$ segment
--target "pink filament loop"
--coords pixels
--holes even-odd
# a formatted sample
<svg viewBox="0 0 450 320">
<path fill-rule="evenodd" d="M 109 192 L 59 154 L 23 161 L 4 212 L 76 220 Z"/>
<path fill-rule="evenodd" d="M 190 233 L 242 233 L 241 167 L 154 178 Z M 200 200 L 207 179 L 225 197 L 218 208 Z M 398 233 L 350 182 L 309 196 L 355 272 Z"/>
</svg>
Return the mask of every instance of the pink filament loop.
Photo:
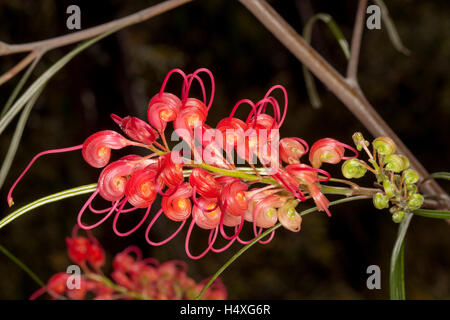
<svg viewBox="0 0 450 320">
<path fill-rule="evenodd" d="M 191 197 L 194 203 L 201 211 L 206 212 L 211 212 L 215 211 L 218 207 L 218 203 L 216 202 L 215 206 L 211 209 L 204 208 L 198 201 L 198 199 L 196 197 L 196 186 L 193 186 L 192 193 L 192 197 Z"/>
<path fill-rule="evenodd" d="M 161 98 L 164 91 L 166 87 L 167 83 L 169 79 L 173 73 L 177 73 L 181 75 L 183 78 L 184 79 L 183 83 L 182 92 L 182 96 L 184 93 L 184 88 L 187 81 L 187 77 L 185 73 L 180 69 L 179 68 L 175 68 L 170 71 L 169 72 L 166 76 L 164 80 L 159 93 L 159 97 Z"/>
<path fill-rule="evenodd" d="M 189 247 L 189 243 L 193 228 L 194 228 L 195 224 L 195 213 L 193 209 L 192 215 L 192 219 L 186 236 L 185 243 L 185 250 L 188 257 L 194 260 L 196 260 L 200 259 L 206 255 L 211 249 L 217 237 L 218 229 L 218 227 L 216 227 L 210 231 L 210 232 L 209 239 L 213 233 L 214 234 L 212 242 L 208 240 L 208 247 L 200 254 L 196 256 L 192 255 L 190 252 Z"/>
<path fill-rule="evenodd" d="M 258 116 L 259 115 L 266 112 L 267 103 L 271 103 L 269 104 L 273 107 L 274 113 L 274 121 L 271 128 L 272 129 L 276 126 L 277 128 L 281 127 L 278 124 L 280 120 L 280 109 L 278 104 L 276 100 L 272 97 L 268 97 L 261 100 L 256 104 L 257 108 L 259 104 L 258 112 Z"/>
<path fill-rule="evenodd" d="M 289 139 L 292 139 L 297 141 L 302 144 L 305 147 L 306 151 L 305 149 L 305 154 L 308 153 L 309 149 L 309 147 L 308 143 L 304 140 L 300 138 L 296 137 L 289 137 Z"/>
<path fill-rule="evenodd" d="M 224 226 L 223 222 L 227 205 L 227 203 L 225 202 L 221 209 L 221 215 L 219 225 L 221 235 L 227 240 L 235 240 L 242 230 L 244 222 L 244 214 L 241 215 L 241 221 L 239 225 L 238 230 L 235 229 L 235 234 L 232 236 L 231 237 L 226 234 L 223 226 Z"/>
<path fill-rule="evenodd" d="M 156 246 L 160 246 L 165 244 L 173 239 L 182 229 L 186 221 L 186 220 L 183 221 L 175 232 L 170 236 L 164 240 L 159 242 L 155 242 L 150 240 L 149 237 L 149 233 L 151 229 L 157 220 L 161 215 L 164 212 L 161 208 L 158 212 L 152 219 L 146 230 L 145 234 L 145 238 L 147 242 L 151 245 Z"/>
<path fill-rule="evenodd" d="M 182 96 L 183 106 L 188 96 L 191 85 L 194 78 L 198 81 L 202 89 L 203 94 L 204 98 L 204 103 L 207 107 L 207 111 L 209 111 L 212 105 L 213 99 L 214 99 L 215 89 L 215 82 L 214 77 L 212 73 L 209 69 L 205 68 L 198 68 L 194 73 L 187 76 L 188 79 L 186 83 L 186 87 L 183 92 L 183 98 Z M 202 72 L 207 73 L 210 78 L 211 82 L 211 94 L 210 99 L 208 105 L 206 102 L 206 96 L 204 83 L 198 75 L 198 74 Z"/>
<path fill-rule="evenodd" d="M 246 124 L 248 124 L 249 119 L 251 116 L 252 115 L 257 113 L 256 107 L 252 100 L 246 99 L 241 99 L 235 104 L 229 116 L 230 120 L 233 117 L 238 107 L 244 103 L 246 103 L 250 105 L 252 109 L 252 110 L 249 114 L 246 121 Z M 254 120 L 253 127 L 255 127 L 256 126 L 257 116 L 256 116 Z"/>
<path fill-rule="evenodd" d="M 283 115 L 280 120 L 278 124 L 279 125 L 278 128 L 282 125 L 285 119 L 287 113 L 288 103 L 288 97 L 286 89 L 281 85 L 274 85 L 269 89 L 264 98 L 264 99 L 269 97 L 272 92 L 277 89 L 279 89 L 283 91 L 285 101 Z"/>
<path fill-rule="evenodd" d="M 128 247 L 121 252 L 124 254 L 128 254 L 132 252 L 133 253 L 136 255 L 136 260 L 139 261 L 141 260 L 143 256 L 142 253 L 141 249 L 136 246 L 130 246 Z"/>
<path fill-rule="evenodd" d="M 150 212 L 151 206 L 148 207 L 144 215 L 137 225 L 130 230 L 126 232 L 120 232 L 117 228 L 117 223 L 120 216 L 120 215 L 125 212 L 122 210 L 124 205 L 127 201 L 123 201 L 123 203 L 117 212 L 114 218 L 113 223 L 113 230 L 115 234 L 121 237 L 124 237 L 129 235 L 135 232 L 144 222 L 147 218 Z"/>
<path fill-rule="evenodd" d="M 122 201 L 116 201 L 109 212 L 99 221 L 96 223 L 90 226 L 84 225 L 81 220 L 84 213 L 86 209 L 95 197 L 99 192 L 99 191 L 98 187 L 92 194 L 83 206 L 78 214 L 77 220 L 78 224 L 81 228 L 85 230 L 89 230 L 94 228 L 101 224 L 108 219 L 115 210 L 119 203 L 122 204 Z"/>
<path fill-rule="evenodd" d="M 354 152 L 355 154 L 354 156 L 342 157 L 343 160 L 347 160 L 353 158 L 355 158 L 359 156 L 359 152 L 357 150 L 350 146 L 341 142 L 338 142 L 338 146 L 339 145 L 350 150 Z"/>
</svg>

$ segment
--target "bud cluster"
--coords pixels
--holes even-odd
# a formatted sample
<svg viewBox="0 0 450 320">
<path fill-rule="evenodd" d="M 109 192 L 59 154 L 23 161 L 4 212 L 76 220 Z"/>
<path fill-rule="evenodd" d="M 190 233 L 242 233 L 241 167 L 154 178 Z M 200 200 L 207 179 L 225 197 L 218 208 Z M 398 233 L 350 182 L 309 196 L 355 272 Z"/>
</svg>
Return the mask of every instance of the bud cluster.
<svg viewBox="0 0 450 320">
<path fill-rule="evenodd" d="M 392 215 L 392 220 L 397 223 L 401 222 L 406 216 L 406 213 L 420 208 L 424 201 L 424 197 L 418 192 L 418 188 L 416 184 L 419 180 L 419 174 L 414 170 L 409 168 L 409 162 L 408 158 L 396 152 L 396 145 L 393 140 L 387 137 L 380 137 L 375 139 L 372 143 L 373 152 L 367 148 L 371 145 L 363 138 L 362 134 L 358 132 L 353 135 L 353 139 L 358 150 L 365 149 L 369 157 L 369 164 L 362 160 L 356 159 L 348 159 L 342 166 L 343 175 L 347 178 L 359 178 L 365 175 L 368 170 L 375 174 L 378 184 L 382 190 L 373 196 L 373 203 L 376 209 L 384 209 L 388 208 Z"/>
</svg>

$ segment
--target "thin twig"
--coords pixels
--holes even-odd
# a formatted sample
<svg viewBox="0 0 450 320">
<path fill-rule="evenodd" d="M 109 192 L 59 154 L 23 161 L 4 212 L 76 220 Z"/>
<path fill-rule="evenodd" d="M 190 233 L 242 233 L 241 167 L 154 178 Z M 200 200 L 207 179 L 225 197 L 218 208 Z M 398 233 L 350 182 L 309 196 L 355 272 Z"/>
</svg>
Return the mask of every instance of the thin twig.
<svg viewBox="0 0 450 320">
<path fill-rule="evenodd" d="M 400 153 L 407 157 L 410 161 L 411 166 L 423 177 L 427 177 L 429 175 L 427 171 L 383 119 L 370 104 L 360 90 L 354 88 L 322 57 L 309 45 L 305 41 L 265 0 L 240 0 L 260 21 L 269 30 L 275 35 L 277 39 L 299 59 L 304 64 L 310 69 L 312 73 L 328 87 L 361 122 L 369 131 L 374 137 L 383 136 L 387 136 L 394 140 Z M 422 190 L 426 193 L 430 193 L 439 194 L 445 201 L 442 206 L 449 207 L 450 199 L 443 189 L 436 182 L 432 184 L 424 185 Z"/>
<path fill-rule="evenodd" d="M 94 27 L 62 36 L 57 37 L 45 40 L 21 44 L 8 44 L 0 41 L 0 56 L 31 51 L 38 49 L 44 49 L 47 51 L 56 48 L 79 42 L 83 40 L 91 38 L 115 28 L 121 29 L 125 27 L 139 23 L 189 2 L 193 0 L 168 0 L 161 3 L 137 12 L 128 16 Z"/>
<path fill-rule="evenodd" d="M 354 26 L 353 31 L 351 46 L 350 59 L 347 68 L 347 79 L 351 85 L 355 87 L 359 87 L 357 79 L 357 72 L 358 68 L 359 58 L 362 36 L 364 28 L 365 13 L 367 5 L 367 0 L 360 0 L 358 5 L 356 17 Z"/>
<path fill-rule="evenodd" d="M 31 63 L 37 59 L 35 58 L 41 55 L 40 50 L 33 50 L 33 51 L 28 54 L 28 55 L 12 68 L 0 76 L 0 85 L 1 85 L 9 80 L 21 71 Z"/>
</svg>

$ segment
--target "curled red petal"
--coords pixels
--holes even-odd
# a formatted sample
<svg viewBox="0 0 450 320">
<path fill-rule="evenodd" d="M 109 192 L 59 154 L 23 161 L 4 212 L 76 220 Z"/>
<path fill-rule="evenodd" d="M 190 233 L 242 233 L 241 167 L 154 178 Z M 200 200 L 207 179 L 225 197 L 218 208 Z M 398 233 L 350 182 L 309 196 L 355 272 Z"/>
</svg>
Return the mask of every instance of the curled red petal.
<svg viewBox="0 0 450 320">
<path fill-rule="evenodd" d="M 114 131 L 108 130 L 104 130 L 96 133 L 87 138 L 84 143 L 82 149 L 82 153 L 83 157 L 90 165 L 94 167 L 99 168 L 103 167 L 109 162 L 110 158 L 111 149 L 120 149 L 131 144 L 131 142 L 118 133 Z"/>
<path fill-rule="evenodd" d="M 133 164 L 128 161 L 122 160 L 117 161 L 113 162 L 103 169 L 100 175 L 98 182 L 98 187 L 99 193 L 105 200 L 112 201 L 116 201 L 121 199 L 125 193 L 125 190 L 128 179 L 128 176 L 132 173 L 135 168 Z"/>
<path fill-rule="evenodd" d="M 174 221 L 181 221 L 185 220 L 189 217 L 191 213 L 192 207 L 191 201 L 189 199 L 192 194 L 192 187 L 187 183 L 182 183 L 178 188 L 173 194 L 167 197 L 163 197 L 161 204 L 162 209 L 166 217 Z"/>
<path fill-rule="evenodd" d="M 147 116 L 148 120 L 152 127 L 153 127 L 160 132 L 164 131 L 168 122 L 174 121 L 177 117 L 177 115 L 181 106 L 181 101 L 178 97 L 170 93 L 164 92 L 161 94 L 157 94 L 151 99 L 149 103 Z"/>
</svg>

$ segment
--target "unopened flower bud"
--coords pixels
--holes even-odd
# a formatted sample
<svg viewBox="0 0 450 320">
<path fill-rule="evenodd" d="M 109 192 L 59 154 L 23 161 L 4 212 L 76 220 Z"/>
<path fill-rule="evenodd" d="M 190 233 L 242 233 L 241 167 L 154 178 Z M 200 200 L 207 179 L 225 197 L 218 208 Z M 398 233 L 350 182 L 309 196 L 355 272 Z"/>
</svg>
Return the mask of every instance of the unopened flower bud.
<svg viewBox="0 0 450 320">
<path fill-rule="evenodd" d="M 389 198 L 393 197 L 395 192 L 395 185 L 388 180 L 384 180 L 383 182 L 383 186 L 386 196 Z"/>
<path fill-rule="evenodd" d="M 375 207 L 376 208 L 381 210 L 389 207 L 389 197 L 386 195 L 380 192 L 379 192 L 375 194 L 373 198 L 373 203 Z"/>
<path fill-rule="evenodd" d="M 352 138 L 356 147 L 358 151 L 361 151 L 365 144 L 367 147 L 369 144 L 369 142 L 365 140 L 362 134 L 363 133 L 357 132 L 353 134 Z"/>
<path fill-rule="evenodd" d="M 353 158 L 345 161 L 342 166 L 342 172 L 344 176 L 348 179 L 356 178 L 360 178 L 364 176 L 367 170 L 367 169 L 360 160 L 354 159 Z"/>
<path fill-rule="evenodd" d="M 410 165 L 409 159 L 406 157 L 402 155 L 399 156 L 402 158 L 402 159 L 404 163 L 404 170 L 408 169 Z"/>
<path fill-rule="evenodd" d="M 424 201 L 424 197 L 420 194 L 413 194 L 409 200 L 407 205 L 409 209 L 414 210 L 419 209 L 422 205 Z"/>
<path fill-rule="evenodd" d="M 405 165 L 401 157 L 397 155 L 393 154 L 386 156 L 385 161 L 385 169 L 398 173 L 405 169 L 404 168 Z"/>
<path fill-rule="evenodd" d="M 408 169 L 404 171 L 404 180 L 406 184 L 406 185 L 410 185 L 415 183 L 419 180 L 419 176 L 416 170 Z"/>
<path fill-rule="evenodd" d="M 409 185 L 407 185 L 407 192 L 408 196 L 411 196 L 415 194 L 416 192 L 417 194 L 418 189 L 417 185 L 413 184 Z"/>
<path fill-rule="evenodd" d="M 406 215 L 404 211 L 400 210 L 397 211 L 393 213 L 392 218 L 393 222 L 398 223 L 399 223 L 403 220 Z"/>
<path fill-rule="evenodd" d="M 295 208 L 299 202 L 298 200 L 289 200 L 284 205 L 279 208 L 278 213 L 278 219 L 281 224 L 287 229 L 291 231 L 296 232 L 300 231 L 301 227 L 302 217 L 298 213 Z"/>
<path fill-rule="evenodd" d="M 387 156 L 395 153 L 396 149 L 396 146 L 393 140 L 387 137 L 380 137 L 376 139 L 372 143 L 375 150 L 382 155 Z"/>
</svg>

